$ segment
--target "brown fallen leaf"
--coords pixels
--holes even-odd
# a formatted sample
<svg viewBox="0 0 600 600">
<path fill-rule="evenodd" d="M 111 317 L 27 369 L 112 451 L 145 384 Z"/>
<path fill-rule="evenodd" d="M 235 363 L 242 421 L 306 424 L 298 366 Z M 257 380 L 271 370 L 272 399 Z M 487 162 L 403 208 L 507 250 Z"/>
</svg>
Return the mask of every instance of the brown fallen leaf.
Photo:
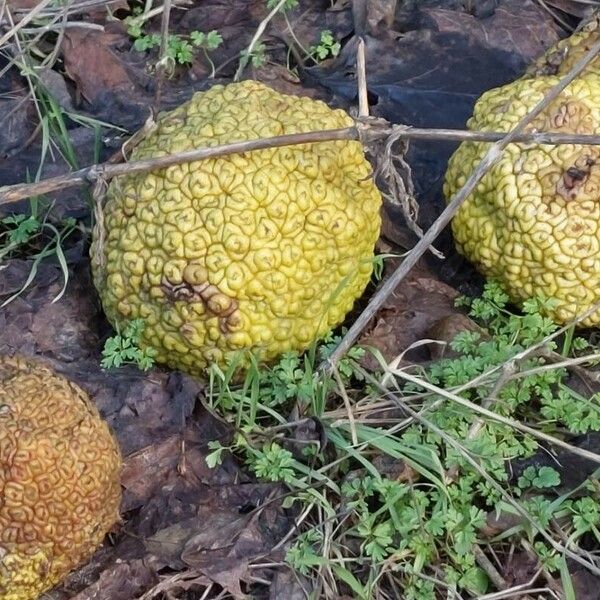
<svg viewBox="0 0 600 600">
<path fill-rule="evenodd" d="M 528 583 L 539 569 L 539 562 L 537 558 L 526 552 L 516 552 L 508 560 L 504 567 L 502 575 L 509 587 L 524 585 Z"/>
<path fill-rule="evenodd" d="M 241 582 L 249 583 L 251 580 L 251 574 L 248 561 L 238 559 L 237 557 L 224 557 L 203 566 L 202 571 L 204 575 L 227 591 L 231 596 L 237 600 L 243 600 L 249 597 L 241 590 Z"/>
<path fill-rule="evenodd" d="M 540 12 L 540 8 L 533 3 L 525 3 L 521 0 L 506 0 L 488 18 L 480 19 L 473 15 L 463 12 L 442 8 L 424 8 L 423 13 L 428 15 L 436 24 L 440 32 L 455 33 L 465 35 L 466 31 L 469 39 L 489 48 L 493 48 L 507 52 L 514 52 L 529 61 L 535 59 L 548 47 L 559 39 L 555 26 L 550 17 Z"/>
<path fill-rule="evenodd" d="M 111 90 L 124 88 L 133 90 L 134 86 L 118 56 L 112 50 L 111 45 L 123 38 L 120 34 L 76 29 L 70 29 L 65 32 L 63 47 L 63 55 L 66 74 L 77 84 L 78 90 L 87 101 L 93 104 L 99 96 L 105 93 L 107 89 Z"/>
<path fill-rule="evenodd" d="M 111 568 L 103 571 L 97 581 L 71 598 L 71 600 L 130 600 L 137 597 L 146 589 L 157 581 L 157 576 L 149 561 L 138 559 L 130 562 L 116 564 Z"/>
<path fill-rule="evenodd" d="M 178 462 L 181 445 L 181 436 L 173 435 L 158 443 L 144 448 L 132 455 L 126 458 L 122 472 L 121 483 L 124 488 L 124 493 L 122 507 L 122 512 L 127 512 L 142 505 L 146 500 L 150 498 L 157 488 L 165 483 L 170 472 L 174 470 Z"/>
<path fill-rule="evenodd" d="M 39 2 L 39 0 L 8 0 L 7 5 L 12 10 L 17 10 L 30 9 L 36 6 Z"/>
<path fill-rule="evenodd" d="M 398 0 L 366 0 L 366 23 L 370 31 L 375 34 L 380 28 L 389 29 L 392 27 L 394 20 L 396 9 L 398 4 Z"/>
<path fill-rule="evenodd" d="M 386 360 L 392 360 L 416 342 L 426 338 L 431 327 L 442 318 L 458 312 L 453 303 L 459 292 L 426 273 L 415 273 L 399 285 L 376 315 L 374 325 L 360 340 L 360 344 L 373 347 L 380 351 Z M 367 358 L 367 367 L 375 366 L 373 358 Z"/>
<path fill-rule="evenodd" d="M 427 337 L 444 343 L 442 344 L 431 344 L 429 349 L 432 359 L 436 360 L 442 358 L 457 358 L 460 354 L 452 350 L 449 344 L 455 338 L 457 334 L 463 331 L 471 331 L 479 333 L 482 337 L 489 337 L 483 328 L 479 327 L 475 322 L 466 315 L 459 313 L 453 313 L 443 317 L 432 324 L 427 333 Z"/>
<path fill-rule="evenodd" d="M 375 457 L 372 462 L 375 467 L 380 474 L 390 480 L 401 482 L 407 482 L 411 483 L 419 480 L 420 476 L 414 469 L 403 460 L 384 454 L 380 454 Z"/>
<path fill-rule="evenodd" d="M 577 564 L 569 564 L 569 569 L 572 579 L 575 592 L 575 598 L 578 600 L 597 600 L 598 596 L 598 591 L 600 587 L 600 577 L 589 571 Z"/>
<path fill-rule="evenodd" d="M 19 90 L 15 94 L 16 98 L 12 99 L 0 100 L 0 144 L 0 159 L 10 156 L 21 149 L 33 132 L 35 125 L 35 121 L 32 117 L 31 110 L 33 105 L 27 95 Z"/>
<path fill-rule="evenodd" d="M 314 581 L 290 569 L 278 570 L 274 574 L 272 582 L 269 588 L 269 600 L 279 600 L 284 598 L 287 600 L 304 600 L 310 597 L 314 587 Z"/>
</svg>

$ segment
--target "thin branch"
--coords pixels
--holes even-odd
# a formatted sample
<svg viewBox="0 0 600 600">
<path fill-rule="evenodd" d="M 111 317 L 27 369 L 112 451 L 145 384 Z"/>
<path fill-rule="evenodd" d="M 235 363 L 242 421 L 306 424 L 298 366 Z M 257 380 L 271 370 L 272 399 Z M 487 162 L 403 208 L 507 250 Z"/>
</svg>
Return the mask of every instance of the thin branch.
<svg viewBox="0 0 600 600">
<path fill-rule="evenodd" d="M 340 376 L 337 367 L 332 370 L 340 395 L 343 400 L 350 429 L 352 445 L 356 447 L 359 443 L 356 428 L 356 424 L 352 406 L 348 395 Z"/>
<path fill-rule="evenodd" d="M 234 81 L 238 81 L 251 58 L 253 51 L 264 32 L 267 26 L 285 4 L 286 0 L 280 0 L 267 16 L 261 21 L 250 43 L 240 61 L 233 79 Z"/>
<path fill-rule="evenodd" d="M 72 187 L 82 186 L 95 181 L 99 177 L 109 178 L 119 175 L 149 171 L 183 163 L 250 151 L 293 145 L 341 140 L 361 140 L 358 128 L 350 127 L 340 129 L 326 130 L 278 136 L 234 143 L 188 151 L 157 158 L 130 162 L 115 168 L 104 163 L 89 166 L 77 171 L 30 184 L 17 184 L 0 187 L 0 205 L 18 201 L 29 197 Z M 385 138 L 398 128 L 403 128 L 397 135 L 398 139 L 495 142 L 504 138 L 506 134 L 501 132 L 487 132 L 445 129 L 422 129 L 390 124 L 388 128 L 380 128 L 377 132 L 369 133 L 370 139 Z M 557 145 L 566 144 L 589 145 L 600 145 L 600 135 L 583 135 L 546 132 L 538 132 L 516 135 L 512 141 L 516 143 Z"/>
<path fill-rule="evenodd" d="M 590 49 L 573 67 L 544 97 L 505 137 L 490 148 L 463 186 L 455 195 L 427 232 L 419 239 L 407 257 L 390 277 L 374 295 L 365 309 L 352 325 L 338 346 L 323 365 L 329 369 L 350 349 L 361 333 L 394 290 L 412 269 L 451 220 L 460 207 L 475 189 L 477 185 L 489 170 L 501 157 L 504 149 L 516 139 L 535 118 L 555 100 L 560 94 L 586 67 L 600 51 L 600 41 L 597 41 Z"/>
<path fill-rule="evenodd" d="M 120 175 L 144 172 L 167 167 L 173 165 L 233 154 L 284 146 L 326 141 L 358 139 L 358 131 L 354 128 L 346 128 L 322 132 L 312 132 L 287 135 L 249 141 L 236 142 L 219 146 L 199 149 L 156 158 L 129 162 L 122 164 L 111 164 L 105 163 L 91 166 L 63 175 L 46 179 L 34 184 L 18 184 L 0 187 L 0 206 L 33 196 L 52 192 L 72 187 L 93 183 L 100 178 L 107 179 Z"/>
<path fill-rule="evenodd" d="M 507 582 L 498 571 L 483 551 L 479 545 L 475 544 L 472 547 L 472 551 L 475 557 L 477 563 L 485 572 L 498 590 L 503 590 L 507 588 Z"/>
<path fill-rule="evenodd" d="M 160 46 L 159 51 L 159 60 L 157 64 L 157 85 L 154 100 L 154 106 L 155 112 L 159 112 L 165 75 L 168 69 L 169 58 L 167 54 L 168 46 L 170 16 L 172 3 L 171 0 L 163 0 L 163 11 L 161 21 Z"/>
<path fill-rule="evenodd" d="M 357 73 L 358 89 L 359 111 L 359 116 L 364 118 L 369 116 L 369 109 L 367 88 L 366 69 L 365 46 L 364 40 L 361 36 L 358 41 L 357 56 Z"/>
<path fill-rule="evenodd" d="M 0 37 L 0 48 L 12 37 L 36 17 L 47 6 L 53 2 L 53 0 L 43 0 L 39 4 L 30 10 L 24 18 L 20 20 L 17 24 L 11 27 L 5 34 Z"/>
</svg>

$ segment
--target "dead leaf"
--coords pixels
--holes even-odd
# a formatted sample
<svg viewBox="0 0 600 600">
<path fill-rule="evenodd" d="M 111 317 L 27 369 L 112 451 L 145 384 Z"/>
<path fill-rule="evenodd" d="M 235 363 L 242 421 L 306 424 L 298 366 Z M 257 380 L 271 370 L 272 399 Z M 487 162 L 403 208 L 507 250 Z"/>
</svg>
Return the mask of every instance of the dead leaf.
<svg viewBox="0 0 600 600">
<path fill-rule="evenodd" d="M 236 557 L 226 557 L 215 560 L 201 568 L 204 575 L 217 584 L 238 600 L 243 600 L 248 597 L 241 589 L 241 582 L 251 583 L 251 574 L 248 561 L 242 560 Z"/>
<path fill-rule="evenodd" d="M 173 435 L 158 443 L 144 448 L 129 456 L 125 461 L 122 473 L 121 483 L 125 490 L 122 505 L 122 511 L 127 512 L 140 506 L 153 495 L 157 488 L 165 483 L 169 473 L 173 471 L 178 463 L 181 446 L 181 436 Z"/>
<path fill-rule="evenodd" d="M 272 582 L 269 588 L 269 600 L 305 600 L 310 597 L 314 587 L 314 582 L 299 573 L 294 572 L 291 568 L 283 570 L 277 570 L 274 575 Z"/>
<path fill-rule="evenodd" d="M 585 568 L 573 562 L 569 562 L 569 570 L 571 574 L 576 600 L 597 600 L 600 587 L 600 577 L 589 571 Z"/>
<path fill-rule="evenodd" d="M 93 584 L 72 597 L 71 600 L 130 600 L 137 597 L 158 580 L 155 570 L 148 561 L 139 559 L 126 563 L 115 564 L 112 568 L 102 571 L 98 580 Z"/>
<path fill-rule="evenodd" d="M 416 470 L 414 469 L 403 460 L 395 458 L 386 454 L 378 454 L 373 460 L 373 465 L 381 475 L 390 480 L 401 482 L 407 482 L 411 483 L 420 479 L 420 477 Z"/>
<path fill-rule="evenodd" d="M 523 585 L 529 583 L 539 568 L 539 559 L 526 552 L 514 552 L 504 566 L 502 574 L 507 583 L 508 587 Z"/>
<path fill-rule="evenodd" d="M 550 19 L 540 18 L 540 8 L 531 3 L 525 3 L 521 0 L 507 0 L 497 7 L 493 14 L 485 19 L 478 18 L 474 15 L 454 10 L 442 8 L 424 8 L 423 13 L 429 16 L 435 22 L 441 33 L 454 33 L 468 36 L 472 43 L 477 43 L 489 48 L 493 48 L 506 52 L 515 53 L 528 62 L 534 60 L 548 47 L 559 39 L 555 26 Z"/>
<path fill-rule="evenodd" d="M 38 3 L 39 5 L 39 0 L 7 0 L 8 7 L 12 10 L 21 10 L 34 8 Z"/>
<path fill-rule="evenodd" d="M 367 0 L 366 5 L 367 5 L 366 10 L 367 11 L 366 18 L 369 31 L 375 35 L 380 28 L 385 28 L 390 29 L 394 21 L 398 0 Z"/>
<path fill-rule="evenodd" d="M 77 84 L 79 92 L 89 102 L 93 104 L 106 90 L 129 89 L 133 90 L 133 85 L 123 65 L 110 46 L 123 37 L 119 34 L 111 34 L 92 30 L 68 29 L 65 33 L 63 52 L 65 70 L 68 76 Z"/>
<path fill-rule="evenodd" d="M 490 336 L 471 319 L 466 315 L 456 312 L 443 317 L 432 324 L 427 333 L 428 338 L 438 341 L 443 342 L 443 344 L 431 344 L 429 348 L 432 359 L 437 360 L 443 358 L 455 358 L 461 355 L 460 353 L 453 351 L 450 344 L 459 332 L 466 331 L 471 331 L 479 333 L 483 339 Z"/>
<path fill-rule="evenodd" d="M 427 337 L 430 328 L 442 318 L 458 312 L 454 305 L 454 301 L 458 294 L 456 290 L 436 279 L 430 274 L 421 276 L 416 272 L 399 285 L 376 315 L 374 326 L 361 338 L 360 344 L 377 348 L 387 360 L 392 360 L 414 343 Z M 367 366 L 375 367 L 374 359 L 369 356 Z"/>
<path fill-rule="evenodd" d="M 22 148 L 34 131 L 34 119 L 32 119 L 30 112 L 32 105 L 28 96 L 24 95 L 20 95 L 14 99 L 0 100 L 0 113 L 2 116 L 0 119 L 0 157 L 8 157 L 15 153 Z"/>
</svg>

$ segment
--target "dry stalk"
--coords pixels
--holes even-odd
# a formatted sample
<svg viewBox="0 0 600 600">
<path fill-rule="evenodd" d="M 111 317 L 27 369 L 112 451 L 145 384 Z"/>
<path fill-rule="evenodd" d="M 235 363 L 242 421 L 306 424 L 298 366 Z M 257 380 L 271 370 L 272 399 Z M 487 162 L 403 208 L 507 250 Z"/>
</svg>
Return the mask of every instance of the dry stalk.
<svg viewBox="0 0 600 600">
<path fill-rule="evenodd" d="M 396 270 L 374 295 L 365 309 L 352 325 L 338 346 L 322 366 L 329 369 L 351 348 L 371 319 L 386 301 L 389 296 L 412 269 L 446 226 L 463 203 L 474 190 L 479 182 L 489 170 L 501 157 L 504 150 L 509 144 L 514 142 L 517 135 L 523 133 L 532 120 L 551 104 L 571 82 L 575 80 L 578 76 L 596 56 L 600 50 L 600 41 L 598 41 L 589 50 L 528 114 L 524 116 L 504 138 L 491 147 L 463 186 L 455 195 L 427 232 L 420 239 Z"/>
<path fill-rule="evenodd" d="M 359 113 L 359 118 L 364 118 L 369 116 L 368 90 L 367 86 L 366 71 L 365 42 L 363 38 L 359 36 L 357 51 L 357 79 L 358 87 Z"/>
<path fill-rule="evenodd" d="M 157 113 L 160 109 L 162 90 L 165 76 L 172 67 L 168 55 L 167 57 L 169 29 L 171 6 L 171 0 L 163 0 L 163 9 L 161 21 L 161 26 L 159 56 L 159 60 L 156 67 L 157 85 L 154 100 L 154 109 Z"/>
<path fill-rule="evenodd" d="M 393 132 L 398 139 L 494 142 L 502 139 L 507 134 L 500 132 L 483 132 L 462 130 L 413 128 L 402 125 L 388 125 L 382 128 L 383 119 L 370 118 L 368 124 L 362 123 L 356 127 L 284 135 L 197 149 L 156 158 L 129 162 L 117 167 L 108 163 L 94 164 L 76 171 L 29 184 L 16 184 L 0 187 L 0 205 L 8 204 L 34 196 L 87 185 L 94 182 L 99 176 L 108 179 L 121 175 L 153 171 L 174 165 L 252 151 L 287 146 L 341 140 L 359 140 L 366 144 L 386 138 Z M 600 145 L 600 135 L 582 135 L 540 132 L 517 135 L 512 141 L 516 143 L 556 145 L 566 144 Z"/>
<path fill-rule="evenodd" d="M 248 63 L 251 59 L 252 53 L 257 45 L 267 26 L 285 4 L 286 0 L 280 0 L 271 11 L 259 24 L 252 39 L 240 61 L 233 79 L 234 81 L 238 81 Z"/>
<path fill-rule="evenodd" d="M 113 164 L 105 163 L 94 165 L 63 175 L 46 179 L 34 184 L 18 184 L 0 187 L 0 205 L 12 203 L 35 195 L 53 192 L 72 187 L 93 183 L 99 178 L 108 179 L 121 175 L 145 172 L 168 167 L 172 165 L 258 150 L 284 146 L 338 140 L 358 139 L 359 134 L 357 128 L 345 128 L 323 132 L 312 132 L 287 135 L 241 142 L 236 142 L 219 146 L 198 149 L 161 157 L 136 161 L 120 164 Z"/>
<path fill-rule="evenodd" d="M 38 5 L 28 11 L 28 13 L 18 22 L 12 26 L 10 28 L 5 34 L 0 37 L 0 48 L 12 37 L 14 36 L 24 27 L 43 11 L 44 9 L 55 0 L 42 0 Z"/>
<path fill-rule="evenodd" d="M 454 393 L 436 386 L 421 378 L 412 375 L 402 370 L 398 370 L 393 373 L 398 377 L 430 391 L 437 395 L 462 406 L 489 419 L 513 428 L 523 433 L 528 434 L 539 440 L 542 440 L 551 444 L 562 448 L 574 454 L 600 464 L 600 455 L 581 448 L 576 447 L 562 440 L 540 431 L 525 425 L 513 419 L 501 415 L 468 400 Z M 389 394 L 392 399 L 394 394 Z"/>
<path fill-rule="evenodd" d="M 493 564 L 478 545 L 474 543 L 473 548 L 473 553 L 477 563 L 486 573 L 498 590 L 503 590 L 508 587 L 506 581 L 498 571 Z"/>
<path fill-rule="evenodd" d="M 109 7 L 110 5 L 122 2 L 122 0 L 91 0 L 87 1 L 81 1 L 73 2 L 67 9 L 70 16 L 75 14 L 89 12 L 95 8 Z M 46 6 L 39 12 L 39 16 L 46 18 L 55 16 L 58 13 L 62 13 L 65 7 L 58 5 L 54 0 L 50 6 Z M 21 15 L 17 21 L 20 21 L 26 17 L 31 10 L 31 8 L 23 7 L 22 8 L 16 7 L 13 12 L 17 15 Z"/>
<path fill-rule="evenodd" d="M 334 378 L 338 387 L 339 392 L 343 400 L 350 429 L 352 445 L 357 446 L 359 442 L 356 430 L 356 425 L 353 408 L 346 390 L 336 367 L 332 371 Z"/>
</svg>

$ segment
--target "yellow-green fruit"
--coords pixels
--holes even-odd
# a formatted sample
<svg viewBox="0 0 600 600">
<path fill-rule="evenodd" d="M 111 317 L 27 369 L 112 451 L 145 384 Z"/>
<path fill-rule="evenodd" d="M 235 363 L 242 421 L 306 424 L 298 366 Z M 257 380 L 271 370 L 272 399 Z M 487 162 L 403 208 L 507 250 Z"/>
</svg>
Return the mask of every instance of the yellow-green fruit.
<svg viewBox="0 0 600 600">
<path fill-rule="evenodd" d="M 563 76 L 569 72 L 575 65 L 600 39 L 600 15 L 596 15 L 585 23 L 580 29 L 569 37 L 561 40 L 549 48 L 542 56 L 529 66 L 524 76 L 526 78 L 550 75 Z M 600 76 L 600 57 L 595 57 L 584 69 L 583 76 L 592 74 Z"/>
<path fill-rule="evenodd" d="M 596 146 L 560 145 L 510 144 L 497 164 L 491 168 L 459 210 L 451 224 L 459 251 L 472 261 L 485 276 L 498 280 L 516 303 L 538 295 L 555 300 L 555 307 L 546 313 L 558 323 L 565 323 L 600 301 L 600 148 Z M 470 129 L 488 131 L 510 131 L 560 79 L 551 75 L 523 80 L 486 92 L 478 101 L 468 124 Z M 527 129 L 567 133 L 592 134 L 600 130 L 600 76 L 590 75 L 573 83 Z M 487 143 L 463 143 L 450 159 L 444 186 L 445 198 L 450 199 L 466 181 L 490 147 Z M 600 322 L 600 312 L 595 312 L 581 323 L 589 326 Z"/>
<path fill-rule="evenodd" d="M 358 141 L 332 141 L 254 151 L 178 165 L 149 173 L 119 177 L 110 184 L 102 225 L 96 228 L 92 249 L 94 280 L 108 318 L 116 326 L 141 318 L 145 324 L 140 345 L 155 348 L 157 362 L 198 375 L 210 364 L 227 365 L 239 351 L 251 351 L 259 361 L 269 361 L 284 351 L 301 350 L 340 323 L 364 290 L 371 275 L 374 246 L 379 234 L 381 197 L 370 176 L 371 168 Z M 352 126 L 353 121 L 343 110 L 332 110 L 323 102 L 279 93 L 253 80 L 210 88 L 160 119 L 157 129 L 134 150 L 132 159 L 144 159 L 204 147 L 287 134 Z"/>
<path fill-rule="evenodd" d="M 106 424 L 82 390 L 41 364 L 31 359 L 0 357 L 0 600 L 35 600 L 58 583 L 73 569 L 90 558 L 108 531 L 118 519 L 121 495 L 120 480 L 121 458 L 119 449 Z"/>
</svg>

